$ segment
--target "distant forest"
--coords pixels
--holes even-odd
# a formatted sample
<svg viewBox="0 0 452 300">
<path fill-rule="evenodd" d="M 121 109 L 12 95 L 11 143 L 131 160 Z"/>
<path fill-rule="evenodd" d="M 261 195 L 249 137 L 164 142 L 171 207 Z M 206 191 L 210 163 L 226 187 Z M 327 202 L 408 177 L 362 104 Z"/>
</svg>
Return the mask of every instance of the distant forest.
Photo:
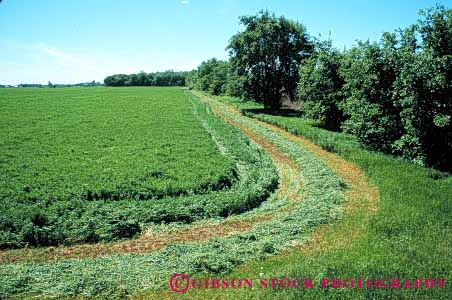
<svg viewBox="0 0 452 300">
<path fill-rule="evenodd" d="M 116 86 L 114 87 L 123 86 L 185 86 L 186 77 L 189 72 L 184 72 L 166 71 L 164 72 L 158 72 L 150 73 L 140 72 L 137 74 L 117 74 L 109 76 L 105 78 L 104 82 L 106 86 Z"/>
</svg>

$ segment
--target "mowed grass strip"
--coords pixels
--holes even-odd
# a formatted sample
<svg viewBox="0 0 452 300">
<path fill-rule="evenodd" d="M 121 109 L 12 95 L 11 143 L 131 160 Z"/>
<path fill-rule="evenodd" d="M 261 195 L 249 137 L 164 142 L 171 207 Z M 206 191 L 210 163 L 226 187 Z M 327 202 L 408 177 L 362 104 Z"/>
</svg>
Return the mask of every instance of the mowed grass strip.
<svg viewBox="0 0 452 300">
<path fill-rule="evenodd" d="M 259 104 L 248 102 L 242 102 L 235 98 L 221 97 L 222 101 L 233 104 L 245 114 L 284 129 L 289 132 L 307 139 L 358 166 L 378 189 L 379 195 L 378 210 L 368 220 L 360 211 L 359 203 L 354 204 L 359 210 L 348 210 L 342 222 L 324 228 L 319 231 L 320 235 L 314 235 L 312 243 L 298 251 L 292 251 L 286 255 L 250 264 L 229 275 L 238 278 L 250 277 L 258 279 L 261 272 L 265 278 L 299 277 L 313 278 L 317 284 L 323 278 L 366 278 L 396 278 L 413 280 L 417 278 L 445 278 L 446 282 L 452 277 L 452 177 L 432 169 L 420 167 L 401 159 L 363 149 L 352 135 L 332 132 L 316 127 L 308 120 L 297 117 L 293 117 L 294 113 L 289 111 L 279 114 L 265 112 Z M 375 299 L 452 299 L 452 285 L 446 284 L 444 289 L 405 289 L 348 289 L 344 288 L 332 289 L 259 289 L 251 291 L 241 291 L 219 294 L 217 299 Z M 347 243 L 343 243 L 344 232 L 351 233 Z M 209 295 L 198 299 L 216 299 Z M 362 227 L 356 220 L 360 222 L 365 221 L 366 226 Z"/>
</svg>

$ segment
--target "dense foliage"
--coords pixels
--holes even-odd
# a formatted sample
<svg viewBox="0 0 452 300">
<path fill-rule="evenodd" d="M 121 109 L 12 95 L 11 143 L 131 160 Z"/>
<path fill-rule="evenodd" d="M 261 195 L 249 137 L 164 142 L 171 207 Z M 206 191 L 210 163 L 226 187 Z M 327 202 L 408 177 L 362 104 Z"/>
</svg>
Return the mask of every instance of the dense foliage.
<svg viewBox="0 0 452 300">
<path fill-rule="evenodd" d="M 316 50 L 312 56 L 306 59 L 301 63 L 299 72 L 300 80 L 297 88 L 298 100 L 302 105 L 301 109 L 305 114 L 306 117 L 319 121 L 321 126 L 333 130 L 338 130 L 344 119 L 343 113 L 338 106 L 342 99 L 342 88 L 344 81 L 339 72 L 341 60 L 341 53 L 331 46 L 331 41 L 323 43 L 321 42 L 316 44 Z"/>
<path fill-rule="evenodd" d="M 245 77 L 237 74 L 233 69 L 230 61 L 223 61 L 213 58 L 201 63 L 196 70 L 191 71 L 187 76 L 187 80 L 186 83 L 188 87 L 201 91 L 204 91 L 214 95 L 228 95 L 238 97 L 245 98 L 246 94 L 244 90 Z"/>
<path fill-rule="evenodd" d="M 360 42 L 357 47 L 353 48 L 344 55 L 342 74 L 345 82 L 343 90 L 345 99 L 341 106 L 347 118 L 343 125 L 345 131 L 355 134 L 359 140 L 372 149 L 390 152 L 392 143 L 396 140 L 401 131 L 400 117 L 398 111 L 393 102 L 394 91 L 393 87 L 399 71 L 398 62 L 395 51 L 394 35 L 386 34 L 381 44 L 366 42 Z"/>
<path fill-rule="evenodd" d="M 1 134 L 2 165 L 0 196 L 0 248 L 34 245 L 50 245 L 105 241 L 132 237 L 147 225 L 165 222 L 190 222 L 212 216 L 224 216 L 245 211 L 263 202 L 278 182 L 271 161 L 235 129 L 215 117 L 203 106 L 192 104 L 180 89 L 98 89 L 97 90 L 71 89 L 26 90 L 22 89 L 3 90 L 1 99 L 5 112 Z M 16 124 L 12 129 L 4 124 Z"/>
<path fill-rule="evenodd" d="M 163 72 L 159 72 L 151 73 L 139 72 L 141 73 L 126 75 L 128 74 L 118 74 L 107 76 L 104 80 L 105 85 L 108 86 L 118 87 L 121 86 L 185 86 L 185 82 L 188 72 L 182 72 L 167 71 Z"/>
<path fill-rule="evenodd" d="M 279 109 L 283 97 L 293 100 L 295 96 L 298 77 L 298 68 L 301 61 L 310 56 L 313 49 L 313 44 L 303 25 L 285 18 L 286 17 L 277 17 L 265 10 L 254 16 L 245 16 L 240 18 L 240 23 L 246 28 L 232 37 L 228 46 L 230 57 L 229 61 L 221 61 L 214 58 L 201 63 L 196 70 L 189 75 L 187 81 L 189 87 L 216 95 L 225 94 L 246 99 L 251 99 L 264 104 L 266 108 Z"/>
<path fill-rule="evenodd" d="M 346 132 L 356 135 L 360 142 L 371 149 L 402 156 L 419 164 L 433 166 L 446 170 L 452 170 L 452 41 L 452 10 L 440 6 L 422 12 L 423 18 L 416 24 L 395 33 L 384 33 L 380 42 L 360 42 L 354 47 L 342 53 L 334 49 L 318 47 L 315 56 L 304 63 L 300 69 L 301 79 L 298 86 L 299 100 L 306 115 L 319 121 L 326 127 L 340 127 Z"/>
<path fill-rule="evenodd" d="M 358 41 L 357 45 L 348 50 L 340 51 L 331 46 L 331 42 L 312 41 L 301 24 L 263 12 L 255 16 L 239 18 L 245 29 L 231 38 L 229 46 L 230 58 L 228 62 L 212 59 L 204 62 L 189 76 L 188 85 L 193 88 L 209 92 L 216 95 L 225 94 L 264 103 L 264 108 L 278 109 L 284 96 L 292 100 L 295 93 L 304 117 L 315 120 L 322 127 L 336 131 L 341 130 L 356 135 L 361 143 L 370 149 L 401 156 L 422 165 L 434 166 L 443 170 L 452 170 L 452 45 L 452 25 L 451 10 L 440 6 L 421 12 L 423 17 L 417 24 L 393 33 L 385 32 L 379 42 Z M 298 80 L 298 85 L 293 84 Z"/>
<path fill-rule="evenodd" d="M 401 58 L 404 63 L 395 87 L 397 94 L 396 104 L 401 110 L 400 114 L 404 130 L 402 136 L 394 143 L 394 150 L 406 157 L 430 165 L 439 167 L 448 170 L 452 170 L 452 38 L 452 9 L 446 10 L 443 6 L 433 10 L 428 10 L 421 13 L 425 17 L 415 27 L 423 40 L 417 46 L 420 50 L 414 51 L 416 34 L 409 32 L 408 38 L 402 39 Z"/>
<path fill-rule="evenodd" d="M 264 11 L 257 15 L 240 17 L 240 23 L 245 27 L 244 31 L 238 33 L 231 38 L 228 48 L 231 58 L 231 65 L 236 74 L 245 78 L 243 86 L 245 97 L 264 103 L 265 108 L 280 108 L 283 93 L 290 99 L 294 98 L 298 76 L 298 68 L 301 61 L 309 56 L 312 51 L 312 44 L 304 26 L 282 16 L 278 18 L 266 11 Z"/>
<path fill-rule="evenodd" d="M 202 62 L 198 67 L 196 71 L 192 73 L 190 77 L 189 82 L 190 87 L 216 95 L 222 94 L 226 92 L 226 85 L 228 77 L 229 67 L 228 63 L 224 61 L 218 60 L 216 58 L 212 58 L 212 59 Z"/>
</svg>

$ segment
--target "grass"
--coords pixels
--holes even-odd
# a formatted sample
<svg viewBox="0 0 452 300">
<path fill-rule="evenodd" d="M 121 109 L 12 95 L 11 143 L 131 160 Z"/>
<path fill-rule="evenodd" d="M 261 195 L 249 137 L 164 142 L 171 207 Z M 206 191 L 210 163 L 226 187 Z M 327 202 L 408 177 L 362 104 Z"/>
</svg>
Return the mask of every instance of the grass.
<svg viewBox="0 0 452 300">
<path fill-rule="evenodd" d="M 3 108 L 0 126 L 0 146 L 2 175 L 0 197 L 22 203 L 31 203 L 35 201 L 51 201 L 81 199 L 86 200 L 112 200 L 122 198 L 153 199 L 182 194 L 190 190 L 197 191 L 223 187 L 231 176 L 232 163 L 222 156 L 206 131 L 192 113 L 192 107 L 180 89 L 117 89 L 99 88 L 91 89 L 76 88 L 72 89 L 0 89 L 0 104 Z M 190 127 L 190 135 L 185 134 Z"/>
</svg>

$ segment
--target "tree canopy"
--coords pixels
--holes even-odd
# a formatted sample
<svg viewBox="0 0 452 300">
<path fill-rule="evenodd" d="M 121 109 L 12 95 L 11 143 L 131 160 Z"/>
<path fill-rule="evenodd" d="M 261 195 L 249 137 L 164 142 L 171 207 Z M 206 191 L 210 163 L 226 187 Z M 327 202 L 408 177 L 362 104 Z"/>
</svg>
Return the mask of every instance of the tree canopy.
<svg viewBox="0 0 452 300">
<path fill-rule="evenodd" d="M 190 83 L 191 87 L 200 90 L 207 91 L 215 95 L 218 95 L 226 91 L 226 85 L 228 76 L 229 68 L 228 62 L 219 60 L 215 58 L 213 58 L 206 61 L 202 62 L 190 77 Z"/>
<path fill-rule="evenodd" d="M 316 49 L 312 56 L 304 60 L 300 66 L 299 72 L 300 78 L 297 90 L 297 101 L 301 104 L 301 108 L 305 113 L 306 117 L 317 120 L 322 127 L 332 130 L 337 131 L 344 120 L 343 114 L 338 105 L 342 100 L 342 89 L 344 81 L 339 72 L 341 64 L 342 53 L 332 47 L 332 42 L 329 40 L 325 42 L 318 41 L 316 44 Z"/>
<path fill-rule="evenodd" d="M 298 76 L 298 69 L 300 62 L 311 54 L 313 46 L 304 26 L 300 23 L 282 17 L 277 17 L 267 11 L 261 11 L 258 15 L 240 17 L 240 23 L 246 28 L 232 37 L 227 48 L 230 54 L 232 71 L 244 80 L 243 85 L 245 97 L 264 103 L 265 108 L 279 109 L 283 94 L 292 99 L 294 98 Z"/>
</svg>

